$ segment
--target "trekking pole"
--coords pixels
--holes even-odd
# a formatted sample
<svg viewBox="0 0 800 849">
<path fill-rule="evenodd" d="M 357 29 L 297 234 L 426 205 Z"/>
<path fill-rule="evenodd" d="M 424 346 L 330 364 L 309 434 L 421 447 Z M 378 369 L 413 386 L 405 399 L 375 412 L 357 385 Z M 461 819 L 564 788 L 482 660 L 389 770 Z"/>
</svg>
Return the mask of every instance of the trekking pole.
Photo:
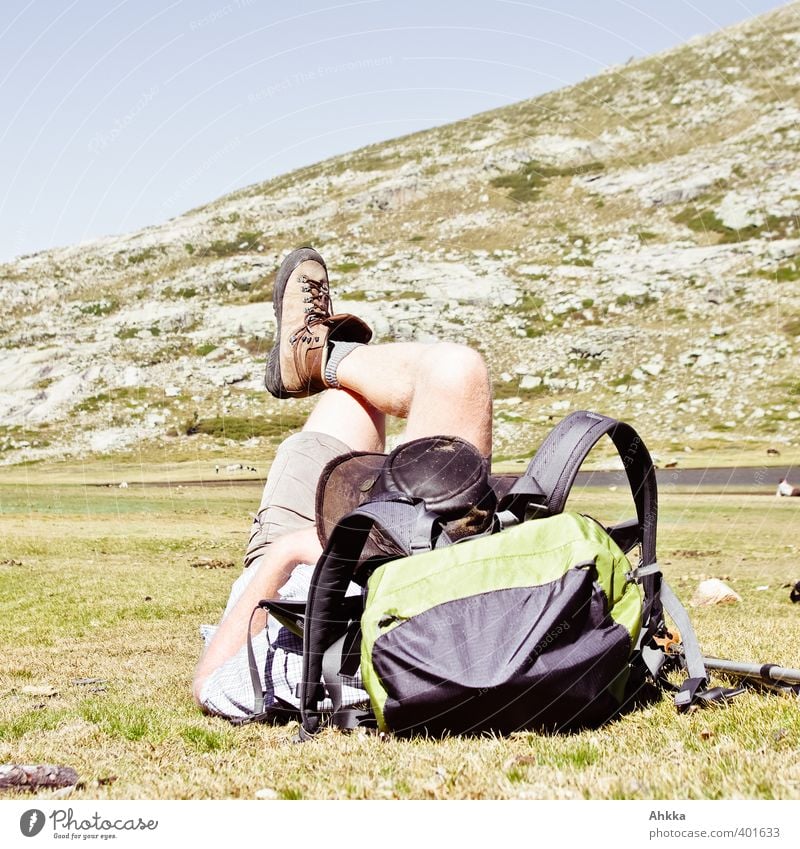
<svg viewBox="0 0 800 849">
<path fill-rule="evenodd" d="M 707 669 L 732 674 L 738 677 L 758 682 L 767 685 L 789 685 L 782 688 L 800 694 L 800 669 L 787 668 L 772 664 L 747 663 L 710 657 L 703 657 Z"/>
</svg>

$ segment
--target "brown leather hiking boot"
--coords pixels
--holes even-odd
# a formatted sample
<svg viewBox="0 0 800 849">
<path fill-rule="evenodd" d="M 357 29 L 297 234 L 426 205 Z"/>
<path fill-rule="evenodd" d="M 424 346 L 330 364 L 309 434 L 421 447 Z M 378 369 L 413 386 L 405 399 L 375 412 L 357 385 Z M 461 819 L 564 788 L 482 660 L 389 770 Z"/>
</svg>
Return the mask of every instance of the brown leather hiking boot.
<svg viewBox="0 0 800 849">
<path fill-rule="evenodd" d="M 276 276 L 273 295 L 273 303 L 276 319 L 276 340 L 268 359 L 264 385 L 273 396 L 280 398 L 309 396 L 328 388 L 324 375 L 331 341 L 337 340 L 367 343 L 373 332 L 363 321 L 350 314 L 333 315 L 326 266 L 321 256 L 312 248 L 300 248 L 289 254 L 284 260 Z"/>
</svg>

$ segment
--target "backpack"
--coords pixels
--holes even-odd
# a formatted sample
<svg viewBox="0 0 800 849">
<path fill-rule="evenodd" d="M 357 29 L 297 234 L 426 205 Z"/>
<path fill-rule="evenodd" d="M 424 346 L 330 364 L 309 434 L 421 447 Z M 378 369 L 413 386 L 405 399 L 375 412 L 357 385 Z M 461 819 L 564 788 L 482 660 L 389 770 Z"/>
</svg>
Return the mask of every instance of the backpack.
<svg viewBox="0 0 800 849">
<path fill-rule="evenodd" d="M 489 528 L 453 539 L 447 531 L 465 509 L 449 476 L 446 498 L 438 498 L 431 469 L 446 469 L 447 437 L 418 440 L 412 455 L 419 471 L 391 474 L 394 452 L 380 469 L 378 487 L 361 486 L 369 498 L 335 522 L 313 575 L 305 612 L 302 682 L 300 686 L 301 739 L 327 726 L 374 725 L 397 734 L 508 733 L 525 729 L 561 731 L 599 725 L 663 689 L 675 690 L 675 705 L 682 710 L 700 701 L 727 698 L 734 691 L 703 689 L 708 675 L 687 613 L 663 579 L 656 560 L 657 490 L 653 462 L 642 440 L 630 425 L 584 410 L 569 415 L 548 435 L 523 475 L 500 495 Z M 636 518 L 606 528 L 592 518 L 563 510 L 578 471 L 591 448 L 607 433 L 620 455 L 636 508 Z M 345 706 L 337 695 L 343 681 L 352 681 L 358 669 L 372 709 Z M 352 580 L 362 587 L 363 610 L 360 617 L 345 605 L 345 591 Z M 483 490 L 473 474 L 482 460 L 472 448 L 471 476 L 464 491 L 468 500 Z M 665 611 L 679 629 L 682 654 L 673 654 Z M 680 688 L 667 681 L 666 672 L 679 666 L 688 672 Z M 636 547 L 640 550 L 635 567 L 626 555 Z M 471 446 L 459 445 L 462 458 Z M 451 512 L 440 513 L 443 500 Z"/>
</svg>

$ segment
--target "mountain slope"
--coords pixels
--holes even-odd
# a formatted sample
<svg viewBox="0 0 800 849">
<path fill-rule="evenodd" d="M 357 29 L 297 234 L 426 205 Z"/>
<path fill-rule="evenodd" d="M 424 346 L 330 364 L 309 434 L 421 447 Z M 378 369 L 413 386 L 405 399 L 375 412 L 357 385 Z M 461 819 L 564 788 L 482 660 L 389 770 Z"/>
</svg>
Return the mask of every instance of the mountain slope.
<svg viewBox="0 0 800 849">
<path fill-rule="evenodd" d="M 311 401 L 275 402 L 259 387 L 272 331 L 271 280 L 282 255 L 298 244 L 313 243 L 329 261 L 337 308 L 357 311 L 373 324 L 379 339 L 463 339 L 485 352 L 495 378 L 497 456 L 526 456 L 555 417 L 584 406 L 633 421 L 663 453 L 714 446 L 795 442 L 800 416 L 798 341 L 800 334 L 800 4 L 793 3 L 767 15 L 544 96 L 348 154 L 234 193 L 171 221 L 133 234 L 28 256 L 0 267 L 3 307 L 0 323 L 0 463 L 125 449 L 153 440 L 175 451 L 249 437 L 274 442 L 301 418 Z"/>
</svg>

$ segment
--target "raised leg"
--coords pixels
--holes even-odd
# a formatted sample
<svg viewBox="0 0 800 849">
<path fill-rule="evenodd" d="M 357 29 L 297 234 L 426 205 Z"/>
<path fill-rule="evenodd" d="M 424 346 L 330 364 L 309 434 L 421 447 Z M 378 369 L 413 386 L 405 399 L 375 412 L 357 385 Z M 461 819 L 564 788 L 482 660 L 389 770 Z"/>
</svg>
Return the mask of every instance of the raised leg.
<svg viewBox="0 0 800 849">
<path fill-rule="evenodd" d="M 488 370 L 480 354 L 466 346 L 450 343 L 394 343 L 390 344 L 359 347 L 342 360 L 336 375 L 341 385 L 368 400 L 369 404 L 381 412 L 407 419 L 406 439 L 439 434 L 460 437 L 472 443 L 487 457 L 491 454 L 492 398 Z"/>
</svg>

